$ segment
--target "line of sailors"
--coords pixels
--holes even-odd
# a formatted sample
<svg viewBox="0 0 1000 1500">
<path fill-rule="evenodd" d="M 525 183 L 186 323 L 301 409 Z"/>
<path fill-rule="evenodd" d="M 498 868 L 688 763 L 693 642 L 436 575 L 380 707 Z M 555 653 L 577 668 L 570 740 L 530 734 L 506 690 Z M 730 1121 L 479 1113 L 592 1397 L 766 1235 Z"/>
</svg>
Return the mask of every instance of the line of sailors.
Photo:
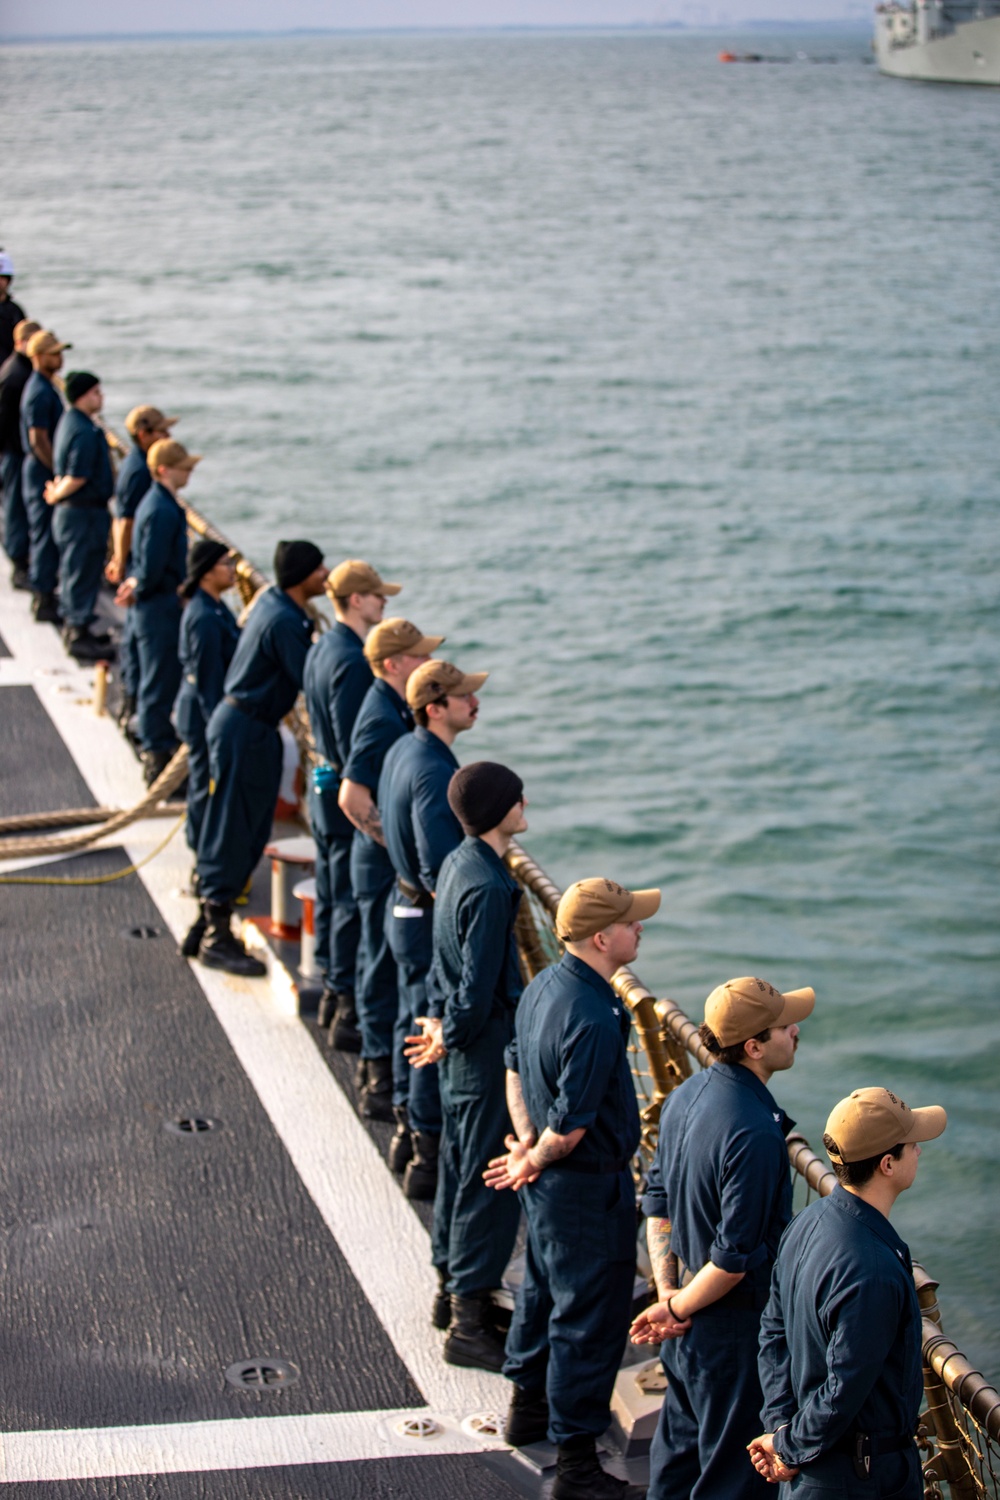
<svg viewBox="0 0 1000 1500">
<path fill-rule="evenodd" d="M 667 1097 L 643 1203 L 658 1300 L 631 1322 L 636 1268 L 636 1211 L 631 1169 L 641 1130 L 626 1046 L 630 1021 L 612 986 L 613 975 L 636 958 L 644 922 L 659 909 L 660 891 L 631 891 L 604 877 L 576 881 L 561 900 L 555 921 L 564 956 L 521 991 L 514 931 L 521 893 L 503 861 L 512 839 L 526 829 L 524 785 L 513 769 L 490 761 L 458 766 L 453 745 L 475 722 L 484 680 L 432 655 L 443 642 L 402 618 L 383 619 L 387 599 L 400 591 L 367 563 L 350 559 L 328 576 L 319 550 L 306 541 L 278 544 L 275 587 L 257 596 L 206 730 L 212 785 L 197 854 L 206 932 L 217 901 L 231 901 L 263 850 L 281 771 L 276 725 L 302 683 L 321 757 L 309 794 L 318 854 L 319 955 L 328 978 L 321 1003 L 333 1046 L 360 1051 L 357 1087 L 361 1114 L 395 1122 L 391 1158 L 412 1197 L 435 1191 L 431 1254 L 439 1280 L 430 1311 L 448 1363 L 502 1371 L 514 1388 L 504 1434 L 517 1447 L 547 1441 L 558 1447 L 553 1500 L 635 1500 L 644 1491 L 604 1469 L 598 1451 L 626 1341 L 658 1344 L 669 1381 L 650 1460 L 652 1500 L 760 1500 L 776 1482 L 793 1496 L 921 1496 L 922 1484 L 914 1434 L 921 1397 L 921 1325 L 908 1250 L 888 1222 L 895 1199 L 913 1183 L 921 1143 L 944 1131 L 943 1109 L 912 1110 L 885 1088 L 860 1089 L 833 1109 L 824 1139 L 840 1184 L 793 1222 L 786 1136 L 794 1125 L 770 1093 L 772 1075 L 792 1067 L 813 991 L 782 992 L 754 976 L 730 981 L 710 994 L 700 1035 L 716 1061 Z M 509 1328 L 495 1298 L 514 1246 L 522 1207 L 528 1224 L 525 1269 Z M 304 603 L 324 589 L 333 599 L 337 624 L 314 644 Z M 251 955 L 212 955 L 201 935 L 199 957 L 248 973 Z M 213 556 L 200 542 L 189 559 L 188 590 Z"/>
<path fill-rule="evenodd" d="M 319 1017 L 333 1047 L 356 1052 L 359 1112 L 395 1125 L 389 1153 L 410 1197 L 435 1196 L 431 1254 L 439 1280 L 430 1311 L 448 1363 L 503 1371 L 514 1389 L 504 1435 L 518 1447 L 546 1441 L 558 1446 L 553 1500 L 628 1500 L 645 1492 L 604 1470 L 598 1451 L 626 1341 L 659 1345 L 669 1381 L 651 1457 L 652 1500 L 758 1500 L 776 1483 L 787 1496 L 919 1497 L 923 1491 L 913 1435 L 921 1398 L 920 1322 L 908 1249 L 888 1223 L 894 1200 L 914 1182 L 920 1143 L 944 1131 L 943 1109 L 912 1110 L 885 1088 L 859 1089 L 831 1112 L 824 1139 L 839 1186 L 792 1221 L 786 1115 L 769 1091 L 772 1075 L 791 1066 L 813 991 L 781 992 L 759 978 L 733 979 L 710 994 L 700 1035 L 716 1060 L 667 1097 L 642 1207 L 658 1300 L 632 1321 L 637 1217 L 631 1169 L 641 1129 L 626 1047 L 630 1020 L 610 981 L 637 954 L 643 924 L 660 906 L 660 891 L 631 891 L 604 877 L 576 881 L 562 898 L 555 923 L 565 954 L 521 991 L 514 929 L 521 893 L 503 861 L 512 839 L 526 828 L 524 787 L 513 769 L 490 761 L 458 766 L 453 744 L 475 724 L 485 673 L 467 673 L 435 655 L 443 640 L 384 610 L 400 589 L 364 561 L 348 560 L 329 574 L 319 549 L 306 540 L 278 543 L 274 586 L 257 595 L 241 632 L 222 598 L 235 576 L 222 544 L 188 541 L 179 495 L 198 460 L 169 437 L 170 420 L 150 406 L 129 414 L 134 449 L 119 475 L 113 566 L 128 613 L 121 668 L 135 646 L 139 727 L 145 750 L 168 757 L 175 742 L 170 710 L 190 751 L 188 838 L 195 853 L 199 912 L 181 950 L 205 964 L 252 977 L 265 969 L 231 931 L 231 913 L 267 843 L 282 770 L 279 724 L 303 688 L 319 757 L 308 794 L 317 852 L 317 957 L 326 976 Z M 71 627 L 87 630 L 86 601 L 105 557 L 88 507 L 72 501 L 93 477 L 76 455 L 95 453 L 88 429 L 75 417 L 44 488 L 72 518 L 59 524 L 60 599 Z M 528 1224 L 525 1272 L 509 1327 L 495 1297 L 513 1249 L 522 1208 Z M 68 378 L 70 407 L 94 426 L 97 380 Z M 51 379 L 63 350 L 51 333 L 28 354 L 35 374 Z M 315 643 L 308 602 L 327 592 L 337 620 Z M 26 553 L 40 619 L 56 585 Z"/>
</svg>

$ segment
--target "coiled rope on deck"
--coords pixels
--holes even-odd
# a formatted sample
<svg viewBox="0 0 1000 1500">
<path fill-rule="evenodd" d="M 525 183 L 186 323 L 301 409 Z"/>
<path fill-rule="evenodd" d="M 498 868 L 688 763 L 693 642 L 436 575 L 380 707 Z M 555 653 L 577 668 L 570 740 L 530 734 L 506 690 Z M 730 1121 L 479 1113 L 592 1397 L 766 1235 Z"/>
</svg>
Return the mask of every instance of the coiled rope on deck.
<svg viewBox="0 0 1000 1500">
<path fill-rule="evenodd" d="M 72 853 L 82 850 L 140 820 L 155 815 L 152 810 L 165 801 L 187 776 L 188 764 L 188 749 L 183 743 L 140 801 L 131 808 L 114 813 L 103 822 L 85 832 L 53 835 L 43 838 L 0 839 L 0 861 Z"/>
</svg>

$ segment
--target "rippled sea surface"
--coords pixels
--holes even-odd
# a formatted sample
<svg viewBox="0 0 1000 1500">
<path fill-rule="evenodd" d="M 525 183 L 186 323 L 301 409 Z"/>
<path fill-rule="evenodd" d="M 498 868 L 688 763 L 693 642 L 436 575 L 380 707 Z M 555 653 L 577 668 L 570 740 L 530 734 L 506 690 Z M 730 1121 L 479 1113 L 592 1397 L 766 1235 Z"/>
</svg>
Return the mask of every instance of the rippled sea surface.
<svg viewBox="0 0 1000 1500">
<path fill-rule="evenodd" d="M 113 425 L 142 400 L 181 414 L 180 438 L 205 457 L 189 493 L 263 566 L 279 536 L 313 536 L 333 559 L 360 554 L 407 585 L 399 605 L 467 668 L 491 670 L 478 727 L 458 746 L 463 758 L 502 757 L 523 772 L 531 802 L 529 847 L 561 884 L 594 872 L 665 890 L 637 966 L 648 984 L 696 1014 L 716 982 L 746 972 L 819 994 L 795 1067 L 774 1088 L 817 1147 L 828 1108 L 853 1087 L 884 1082 L 913 1103 L 945 1103 L 951 1121 L 896 1215 L 916 1254 L 941 1281 L 947 1329 L 996 1382 L 1000 1376 L 997 879 L 998 155 L 996 90 L 912 84 L 881 78 L 868 63 L 865 34 L 726 36 L 650 33 L 340 38 L 28 47 L 0 50 L 4 198 L 0 237 L 21 271 L 14 290 L 30 313 L 76 343 L 70 363 L 102 375 Z M 722 67 L 719 43 L 795 60 Z"/>
</svg>

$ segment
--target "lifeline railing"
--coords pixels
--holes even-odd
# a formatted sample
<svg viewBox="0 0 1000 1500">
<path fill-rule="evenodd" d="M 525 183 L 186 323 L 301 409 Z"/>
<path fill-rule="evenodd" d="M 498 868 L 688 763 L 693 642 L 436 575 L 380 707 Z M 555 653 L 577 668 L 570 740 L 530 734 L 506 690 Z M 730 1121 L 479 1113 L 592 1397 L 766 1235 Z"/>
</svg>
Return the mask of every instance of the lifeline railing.
<svg viewBox="0 0 1000 1500">
<path fill-rule="evenodd" d="M 925 1399 L 917 1441 L 923 1462 L 924 1500 L 1000 1500 L 1000 1395 L 943 1334 L 937 1296 L 938 1284 L 916 1263 L 914 1275 L 921 1310 Z M 691 1073 L 691 1058 L 704 1067 L 711 1065 L 711 1056 L 699 1039 L 697 1026 L 672 999 L 655 999 L 631 970 L 624 967 L 613 977 L 613 989 L 632 1013 L 630 1052 L 642 1120 L 641 1161 L 647 1165 L 655 1149 L 660 1109 L 669 1091 Z M 506 860 L 523 893 L 516 932 L 525 981 L 558 958 L 561 949 L 552 923 L 561 892 L 535 861 L 514 842 Z M 836 1184 L 836 1176 L 797 1132 L 788 1137 L 789 1163 L 810 1193 L 826 1197 Z"/>
<path fill-rule="evenodd" d="M 938 1285 L 916 1264 L 914 1274 L 922 1315 L 925 1402 L 917 1442 L 922 1456 L 925 1500 L 1000 1500 L 1000 1395 L 944 1335 L 936 1296 Z M 642 1166 L 652 1161 L 661 1107 L 669 1092 L 692 1072 L 692 1059 L 705 1068 L 712 1059 L 698 1037 L 698 1027 L 674 1000 L 656 998 L 628 967 L 615 974 L 612 986 L 631 1014 L 630 1057 L 639 1102 L 642 1133 L 639 1153 Z M 553 919 L 562 892 L 520 845 L 513 841 L 506 860 L 523 893 L 516 930 L 522 974 L 526 982 L 558 958 L 561 950 Z M 192 533 L 222 542 L 233 552 L 242 602 L 247 609 L 268 580 L 215 526 L 190 506 L 186 506 L 188 524 Z M 789 1162 L 809 1193 L 826 1196 L 837 1180 L 801 1135 L 794 1134 L 788 1138 Z M 287 721 L 295 736 L 304 766 L 308 767 L 313 747 L 307 716 L 301 699 Z M 319 611 L 315 613 L 321 627 L 328 623 Z"/>
</svg>

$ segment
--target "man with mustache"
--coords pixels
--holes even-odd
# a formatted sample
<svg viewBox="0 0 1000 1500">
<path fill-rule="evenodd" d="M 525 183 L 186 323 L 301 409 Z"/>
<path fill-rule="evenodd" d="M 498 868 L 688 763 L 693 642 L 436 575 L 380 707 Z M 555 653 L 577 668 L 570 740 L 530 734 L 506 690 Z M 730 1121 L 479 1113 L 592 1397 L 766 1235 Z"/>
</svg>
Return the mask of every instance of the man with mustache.
<svg viewBox="0 0 1000 1500">
<path fill-rule="evenodd" d="M 661 1113 L 657 1151 L 641 1206 L 647 1216 L 647 1241 L 660 1301 L 639 1314 L 630 1331 L 634 1343 L 662 1343 L 661 1360 L 669 1382 L 651 1450 L 649 1500 L 755 1500 L 767 1494 L 767 1484 L 746 1460 L 745 1448 L 758 1433 L 762 1397 L 756 1362 L 758 1335 L 780 1237 L 792 1216 L 791 1178 L 785 1138 L 794 1125 L 768 1091 L 771 1076 L 793 1066 L 801 1021 L 812 1012 L 816 997 L 810 988 L 783 994 L 761 978 L 744 977 L 719 986 L 708 996 L 700 1038 L 715 1060 L 712 1065 L 670 1093 Z"/>
</svg>

